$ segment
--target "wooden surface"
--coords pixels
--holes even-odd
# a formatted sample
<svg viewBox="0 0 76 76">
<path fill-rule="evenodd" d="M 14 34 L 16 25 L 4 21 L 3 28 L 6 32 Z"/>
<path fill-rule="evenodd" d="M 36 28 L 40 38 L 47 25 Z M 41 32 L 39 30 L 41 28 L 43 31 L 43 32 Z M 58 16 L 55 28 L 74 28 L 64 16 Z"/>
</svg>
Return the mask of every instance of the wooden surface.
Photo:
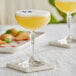
<svg viewBox="0 0 76 76">
<path fill-rule="evenodd" d="M 50 63 L 54 63 L 56 66 L 57 67 L 53 70 L 42 71 L 38 72 L 30 73 L 24 73 L 14 70 L 6 68 L 6 64 L 12 61 L 16 61 L 22 59 L 26 59 L 24 60 L 28 59 L 31 54 L 31 52 L 29 48 L 30 44 L 29 46 L 29 43 L 25 46 L 26 47 L 17 51 L 13 54 L 0 54 L 0 76 L 76 76 L 76 46 L 75 42 L 74 45 L 71 49 L 61 48 L 50 46 L 48 44 L 49 41 L 63 38 L 64 37 L 68 34 L 67 29 L 67 28 L 66 24 L 53 24 L 55 25 L 46 26 L 43 28 L 37 31 L 44 31 L 45 33 L 44 35 L 36 39 L 35 48 L 36 52 L 35 50 L 35 54 L 36 58 L 37 58 Z M 12 27 L 16 28 L 15 27 L 19 29 L 23 29 L 24 31 L 24 29 L 17 25 L 13 26 L 0 26 L 0 31 L 5 30 L 9 28 L 14 28 Z M 72 24 L 72 30 L 71 30 L 73 37 L 76 37 L 75 35 L 76 33 L 76 24 Z"/>
</svg>

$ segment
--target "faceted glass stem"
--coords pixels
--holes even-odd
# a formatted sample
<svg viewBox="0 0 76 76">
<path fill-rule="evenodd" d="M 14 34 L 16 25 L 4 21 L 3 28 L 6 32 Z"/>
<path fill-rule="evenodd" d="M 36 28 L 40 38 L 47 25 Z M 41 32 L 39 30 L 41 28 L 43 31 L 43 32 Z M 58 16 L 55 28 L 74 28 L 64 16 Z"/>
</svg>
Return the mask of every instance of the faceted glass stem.
<svg viewBox="0 0 76 76">
<path fill-rule="evenodd" d="M 28 64 L 29 66 L 33 66 L 37 67 L 43 65 L 45 64 L 41 61 L 36 60 L 34 56 L 35 52 L 35 47 L 34 49 L 35 41 L 35 32 L 33 30 L 31 33 L 31 45 L 32 55 L 29 60 Z"/>
<path fill-rule="evenodd" d="M 68 31 L 68 37 L 71 37 L 71 14 L 69 13 L 67 13 L 67 19 Z"/>
<path fill-rule="evenodd" d="M 31 38 L 30 36 L 31 40 L 31 46 L 32 54 L 31 58 L 34 58 L 34 54 L 35 50 L 34 51 L 35 39 L 35 35 L 34 31 L 31 31 Z"/>
</svg>

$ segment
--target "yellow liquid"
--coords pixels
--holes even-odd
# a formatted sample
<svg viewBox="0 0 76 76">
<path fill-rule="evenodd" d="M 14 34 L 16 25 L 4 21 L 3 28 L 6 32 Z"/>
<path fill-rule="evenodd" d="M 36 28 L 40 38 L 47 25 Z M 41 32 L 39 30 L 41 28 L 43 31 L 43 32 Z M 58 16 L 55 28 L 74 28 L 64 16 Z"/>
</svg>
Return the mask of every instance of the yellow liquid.
<svg viewBox="0 0 76 76">
<path fill-rule="evenodd" d="M 25 28 L 26 28 L 32 31 L 40 28 L 45 25 L 49 22 L 50 18 L 49 16 L 36 16 L 32 17 L 22 16 L 16 16 L 16 19 L 19 24 Z"/>
<path fill-rule="evenodd" d="M 66 12 L 72 13 L 76 12 L 76 2 L 66 2 L 56 1 L 55 4 L 57 7 L 58 8 L 62 11 L 66 13 L 68 13 Z"/>
</svg>

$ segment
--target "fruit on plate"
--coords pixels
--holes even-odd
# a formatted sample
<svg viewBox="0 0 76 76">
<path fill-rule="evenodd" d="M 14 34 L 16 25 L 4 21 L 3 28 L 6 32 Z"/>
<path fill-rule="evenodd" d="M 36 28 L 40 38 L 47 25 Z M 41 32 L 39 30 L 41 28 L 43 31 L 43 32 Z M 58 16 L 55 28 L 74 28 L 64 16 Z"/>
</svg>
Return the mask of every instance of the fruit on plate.
<svg viewBox="0 0 76 76">
<path fill-rule="evenodd" d="M 20 32 L 16 37 L 15 39 L 18 41 L 27 40 L 31 39 L 30 38 L 29 34 L 25 32 Z"/>
<path fill-rule="evenodd" d="M 7 42 L 0 40 L 0 45 L 7 44 L 5 43 Z"/>
<path fill-rule="evenodd" d="M 15 38 L 17 36 L 18 30 L 14 28 L 12 30 L 11 28 L 11 33 Z"/>
<path fill-rule="evenodd" d="M 3 44 L 9 43 L 13 41 L 18 41 L 29 40 L 30 38 L 29 33 L 19 30 L 18 30 L 14 28 L 10 29 L 9 28 L 6 32 L 1 35 L 0 36 L 0 45 Z"/>
<path fill-rule="evenodd" d="M 11 34 L 2 34 L 0 37 L 0 39 L 6 42 L 6 43 L 10 43 L 14 38 Z"/>
<path fill-rule="evenodd" d="M 14 28 L 13 28 L 8 30 L 7 29 L 6 34 L 10 34 L 14 36 L 15 38 L 17 35 L 18 30 Z"/>
</svg>

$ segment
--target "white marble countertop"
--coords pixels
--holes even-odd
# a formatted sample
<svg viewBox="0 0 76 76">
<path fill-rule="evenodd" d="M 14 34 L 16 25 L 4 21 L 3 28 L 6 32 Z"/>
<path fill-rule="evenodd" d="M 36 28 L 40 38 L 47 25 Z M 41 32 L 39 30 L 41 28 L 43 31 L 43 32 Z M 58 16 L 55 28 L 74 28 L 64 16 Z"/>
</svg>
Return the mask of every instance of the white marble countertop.
<svg viewBox="0 0 76 76">
<path fill-rule="evenodd" d="M 57 65 L 56 69 L 52 70 L 43 71 L 39 72 L 29 73 L 24 73 L 14 70 L 6 68 L 6 64 L 12 61 L 13 61 L 17 60 L 16 61 L 20 59 L 26 59 L 30 56 L 31 52 L 28 50 L 30 50 L 29 47 L 29 43 L 25 46 L 28 46 L 24 48 L 26 49 L 22 49 L 18 51 L 13 54 L 0 54 L 0 76 L 76 76 L 76 46 L 72 47 L 71 49 L 61 48 L 50 46 L 48 44 L 49 41 L 52 40 L 60 39 L 66 36 L 68 32 L 67 33 L 67 28 L 66 24 L 54 24 L 46 26 L 45 27 L 37 31 L 43 31 L 46 33 L 42 36 L 40 37 L 36 40 L 35 51 L 36 49 L 35 53 L 36 53 L 35 55 L 43 60 L 49 62 L 47 61 L 51 62 L 51 60 L 53 60 L 57 61 L 56 65 Z M 21 29 L 25 30 L 24 29 L 17 25 L 13 25 L 9 26 L 5 25 L 7 26 L 0 26 L 0 31 L 7 30 L 5 29 L 12 28 L 16 28 Z M 71 31 L 74 38 L 75 36 L 76 38 L 76 24 L 72 24 L 71 28 L 72 27 Z"/>
</svg>

